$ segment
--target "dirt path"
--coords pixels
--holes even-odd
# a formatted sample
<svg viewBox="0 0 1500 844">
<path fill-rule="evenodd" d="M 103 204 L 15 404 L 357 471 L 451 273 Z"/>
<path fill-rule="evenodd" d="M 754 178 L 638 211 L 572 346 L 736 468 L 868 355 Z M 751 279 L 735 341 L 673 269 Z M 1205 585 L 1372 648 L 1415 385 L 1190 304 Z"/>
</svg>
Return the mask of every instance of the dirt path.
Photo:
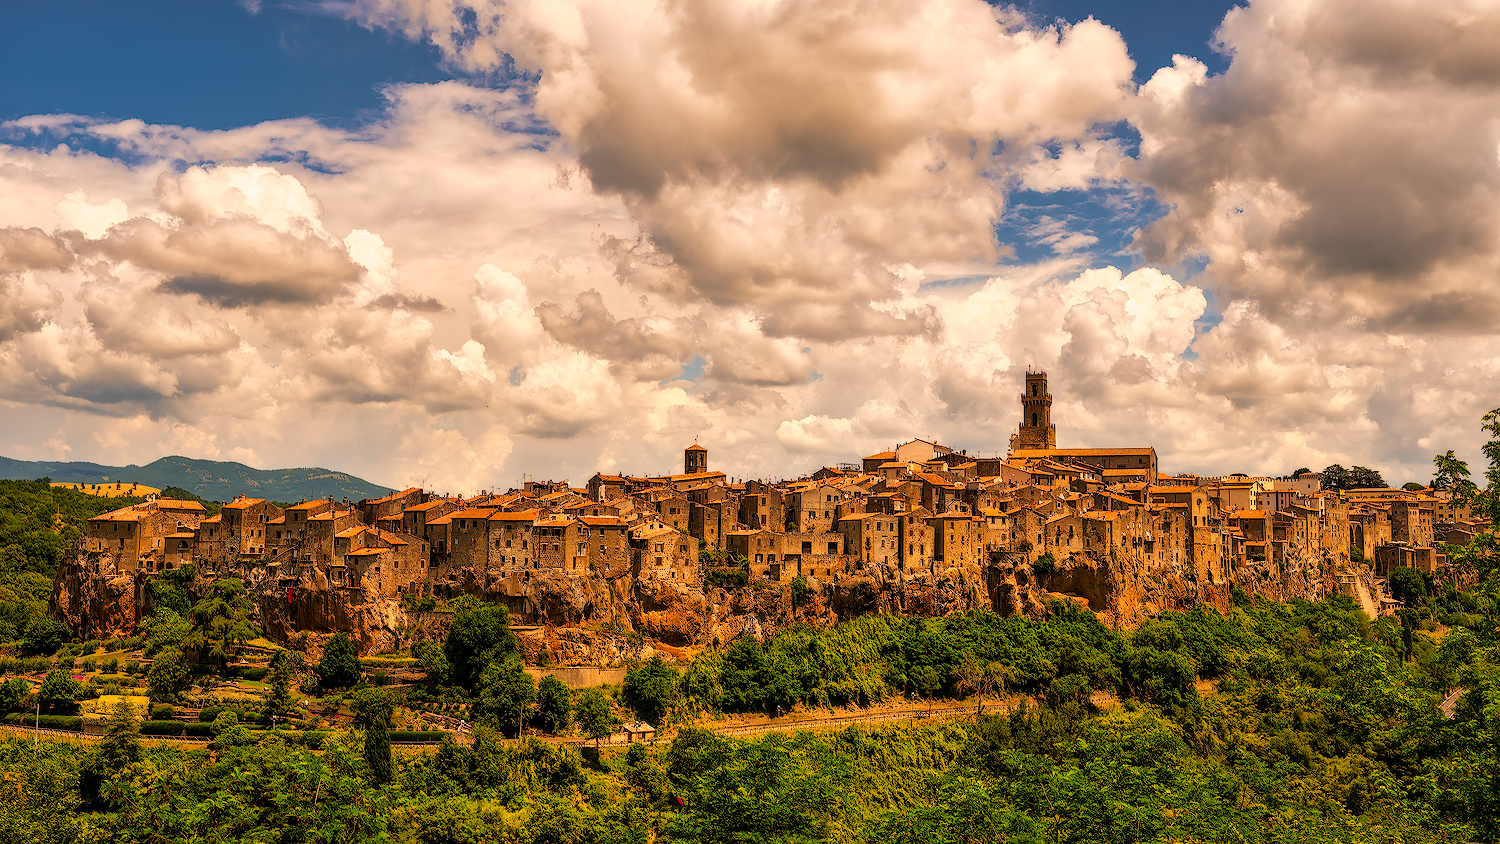
<svg viewBox="0 0 1500 844">
<path fill-rule="evenodd" d="M 977 714 L 979 707 L 976 700 L 955 703 L 949 702 L 929 705 L 889 704 L 862 709 L 795 712 L 778 718 L 766 716 L 733 716 L 724 719 L 698 722 L 687 726 L 705 729 L 730 737 L 752 736 L 770 733 L 805 731 L 815 732 L 836 730 L 858 725 L 877 725 L 896 722 L 971 717 Z M 1018 705 L 1021 698 L 985 699 L 982 710 L 987 713 L 1006 712 Z M 39 733 L 53 739 L 95 741 L 101 738 L 76 732 L 42 728 Z M 208 743 L 209 737 L 190 736 L 182 737 L 142 736 L 142 740 L 149 743 Z M 527 736 L 558 744 L 592 745 L 594 740 L 576 737 Z M 33 735 L 33 728 L 14 725 L 0 725 L 0 732 L 23 736 Z M 438 746 L 441 742 L 392 742 L 393 746 L 417 748 Z M 603 746 L 627 745 L 623 735 L 616 734 L 602 741 Z M 461 744 L 472 742 L 472 733 L 449 731 Z M 670 740 L 679 728 L 669 728 L 657 734 L 657 741 Z"/>
<path fill-rule="evenodd" d="M 1358 574 L 1356 578 L 1356 597 L 1361 607 L 1372 620 L 1379 619 L 1378 606 L 1373 599 L 1370 586 L 1366 585 L 1365 574 Z"/>
</svg>

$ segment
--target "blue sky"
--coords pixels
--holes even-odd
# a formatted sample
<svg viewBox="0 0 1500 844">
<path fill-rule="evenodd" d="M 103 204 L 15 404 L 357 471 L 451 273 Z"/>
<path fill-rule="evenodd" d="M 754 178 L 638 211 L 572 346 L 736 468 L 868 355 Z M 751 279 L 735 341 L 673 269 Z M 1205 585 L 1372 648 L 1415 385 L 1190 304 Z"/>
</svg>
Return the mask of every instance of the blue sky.
<svg viewBox="0 0 1500 844">
<path fill-rule="evenodd" d="M 145 463 L 170 452 L 263 465 L 336 465 L 387 484 L 430 483 L 449 490 L 511 484 L 520 474 L 586 477 L 599 467 L 654 471 L 696 438 L 739 475 L 784 475 L 923 435 L 982 452 L 1003 451 L 1015 423 L 1014 384 L 1028 366 L 1052 371 L 1061 441 L 1079 445 L 1155 443 L 1169 470 L 1273 472 L 1340 462 L 1421 475 L 1434 452 L 1474 448 L 1476 419 L 1492 404 L 1500 305 L 1500 76 L 1455 76 L 1453 68 L 1490 68 L 1493 52 L 1468 0 L 1249 0 L 1225 23 L 1233 3 L 1029 1 L 1014 9 L 973 0 L 681 0 L 668 4 L 579 0 L 326 0 L 315 2 L 57 0 L 0 11 L 0 409 L 0 455 Z"/>
<path fill-rule="evenodd" d="M 38 114 L 66 113 L 222 130 L 280 118 L 311 116 L 338 123 L 356 122 L 381 108 L 380 87 L 395 82 L 431 82 L 456 76 L 437 49 L 384 32 L 373 31 L 338 15 L 338 4 L 265 1 L 255 13 L 230 0 L 50 0 L 46 2 L 8 4 L 0 19 L 0 120 Z M 1230 3 L 1172 0 L 1150 3 L 1092 3 L 1073 0 L 1032 0 L 1021 7 L 1044 20 L 1077 21 L 1092 16 L 1121 31 L 1131 49 L 1140 82 L 1177 52 L 1197 57 L 1217 71 L 1225 64 L 1207 45 Z"/>
</svg>

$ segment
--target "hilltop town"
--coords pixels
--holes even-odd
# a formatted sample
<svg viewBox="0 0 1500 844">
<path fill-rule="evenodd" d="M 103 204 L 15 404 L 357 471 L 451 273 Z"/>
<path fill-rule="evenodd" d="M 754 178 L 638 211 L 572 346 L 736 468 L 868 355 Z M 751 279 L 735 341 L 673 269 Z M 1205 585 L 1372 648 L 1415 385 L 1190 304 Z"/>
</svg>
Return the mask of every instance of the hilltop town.
<svg viewBox="0 0 1500 844">
<path fill-rule="evenodd" d="M 343 630 L 369 652 L 399 649 L 421 634 L 425 606 L 467 594 L 507 605 L 514 621 L 552 631 L 537 647 L 559 661 L 608 659 L 587 629 L 632 632 L 669 647 L 703 646 L 801 621 L 822 624 L 876 610 L 933 616 L 984 607 L 1006 614 L 1038 614 L 1048 599 L 1072 599 L 1115 626 L 1130 626 L 1157 612 L 1204 604 L 1227 609 L 1235 590 L 1280 599 L 1349 593 L 1373 613 L 1398 605 L 1383 591 L 1383 576 L 1398 565 L 1434 573 L 1444 562 L 1438 542 L 1466 543 L 1483 525 L 1441 493 L 1395 489 L 1323 490 L 1316 472 L 1287 479 L 1163 474 L 1154 447 L 1059 448 L 1045 372 L 1025 376 L 1021 423 L 1005 456 L 982 457 L 920 439 L 791 481 L 737 483 L 711 468 L 708 449 L 695 443 L 684 450 L 682 472 L 650 478 L 597 473 L 580 488 L 563 481 L 531 482 L 508 492 L 449 498 L 416 488 L 362 501 L 311 500 L 286 507 L 240 496 L 211 518 L 199 502 L 156 498 L 94 518 L 57 575 L 52 604 L 80 636 L 99 638 L 128 633 L 151 608 L 147 581 L 166 571 L 192 565 L 200 578 L 240 577 L 257 599 L 261 625 L 274 639 Z"/>
</svg>

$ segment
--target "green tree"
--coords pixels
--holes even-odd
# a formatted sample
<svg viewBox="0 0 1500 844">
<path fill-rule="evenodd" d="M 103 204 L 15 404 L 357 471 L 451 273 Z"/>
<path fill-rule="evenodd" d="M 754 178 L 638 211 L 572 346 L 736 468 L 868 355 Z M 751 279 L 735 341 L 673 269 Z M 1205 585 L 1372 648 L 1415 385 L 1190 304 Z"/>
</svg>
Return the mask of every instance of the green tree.
<svg viewBox="0 0 1500 844">
<path fill-rule="evenodd" d="M 547 675 L 538 683 L 536 699 L 536 709 L 535 722 L 538 727 L 554 735 L 560 735 L 569 728 L 572 718 L 572 709 L 569 690 L 566 685 L 552 675 Z"/>
<path fill-rule="evenodd" d="M 361 686 L 354 692 L 353 707 L 357 723 L 364 727 L 363 758 L 372 780 L 383 785 L 391 781 L 393 771 L 389 733 L 394 711 L 394 699 L 389 691 L 369 686 Z"/>
<path fill-rule="evenodd" d="M 32 684 L 23 678 L 16 677 L 6 680 L 0 687 L 0 711 L 18 710 L 31 692 Z"/>
<path fill-rule="evenodd" d="M 790 593 L 793 607 L 800 606 L 805 600 L 810 591 L 808 583 L 805 577 L 800 574 L 792 580 L 790 586 Z"/>
<path fill-rule="evenodd" d="M 1009 682 L 1015 680 L 1013 672 L 999 661 L 981 661 L 971 652 L 966 652 L 951 673 L 957 690 L 964 695 L 977 695 L 978 699 L 976 713 L 982 714 L 984 696 L 994 694 L 997 690 L 1003 692 Z"/>
<path fill-rule="evenodd" d="M 1485 515 L 1494 526 L 1500 526 L 1500 407 L 1485 414 L 1482 418 L 1481 431 L 1489 436 L 1489 440 L 1481 446 L 1481 452 L 1489 463 L 1485 472 L 1486 486 L 1482 494 L 1476 495 L 1477 510 Z"/>
<path fill-rule="evenodd" d="M 239 653 L 244 643 L 259 636 L 259 632 L 250 619 L 254 618 L 255 608 L 242 582 L 234 577 L 214 581 L 206 596 L 194 605 L 191 612 L 194 629 L 186 644 L 222 667 Z"/>
<path fill-rule="evenodd" d="M 176 648 L 167 648 L 157 654 L 147 674 L 147 679 L 151 697 L 158 700 L 175 701 L 191 686 L 191 675 L 190 670 L 184 659 L 183 652 Z"/>
<path fill-rule="evenodd" d="M 145 656 L 151 656 L 166 648 L 183 649 L 192 634 L 192 626 L 190 621 L 170 609 L 159 607 L 154 613 L 141 620 L 138 626 L 140 633 L 146 637 L 144 652 Z"/>
<path fill-rule="evenodd" d="M 180 568 L 165 571 L 147 582 L 147 589 L 155 605 L 153 613 L 168 609 L 180 617 L 188 617 L 191 612 L 190 590 L 195 574 L 194 566 L 187 565 Z"/>
<path fill-rule="evenodd" d="M 661 725 L 664 719 L 680 700 L 681 674 L 674 668 L 665 664 L 659 656 L 654 656 L 651 660 L 627 672 L 621 691 L 622 701 L 633 710 L 638 718 L 656 725 Z"/>
<path fill-rule="evenodd" d="M 1458 459 L 1453 451 L 1449 450 L 1444 454 L 1435 456 L 1433 460 L 1435 471 L 1431 485 L 1433 489 L 1448 491 L 1455 501 L 1468 501 L 1477 492 L 1477 488 L 1471 478 L 1471 472 L 1466 462 Z"/>
<path fill-rule="evenodd" d="M 104 727 L 104 736 L 98 746 L 98 753 L 108 770 L 118 771 L 140 760 L 140 720 L 128 700 L 121 699 L 111 710 L 111 714 Z"/>
<path fill-rule="evenodd" d="M 48 673 L 41 684 L 37 693 L 40 706 L 49 712 L 73 712 L 74 703 L 82 692 L 81 686 L 65 669 L 57 668 Z"/>
<path fill-rule="evenodd" d="M 254 743 L 255 739 L 252 733 L 245 727 L 240 724 L 237 714 L 232 711 L 222 711 L 215 719 L 209 728 L 212 738 L 210 748 L 219 751 L 234 747 L 246 746 Z"/>
<path fill-rule="evenodd" d="M 498 605 L 483 605 L 475 607 L 464 607 L 456 613 L 445 641 L 444 650 L 454 684 L 471 691 L 479 685 L 482 674 L 489 664 L 517 651 L 516 639 L 509 627 L 509 616 L 506 607 Z"/>
<path fill-rule="evenodd" d="M 269 689 L 263 709 L 263 713 L 267 718 L 284 715 L 291 707 L 290 687 L 294 672 L 294 660 L 288 651 L 278 650 L 270 662 L 270 669 L 266 682 Z"/>
<path fill-rule="evenodd" d="M 580 693 L 575 704 L 575 719 L 586 737 L 594 739 L 598 748 L 599 740 L 612 734 L 616 727 L 617 723 L 609 700 L 602 690 L 595 688 L 585 690 Z"/>
<path fill-rule="evenodd" d="M 1333 464 L 1324 468 L 1320 474 L 1321 480 L 1321 489 L 1326 490 L 1341 490 L 1350 488 L 1349 481 L 1349 469 L 1339 464 Z"/>
<path fill-rule="evenodd" d="M 66 625 L 49 615 L 41 614 L 31 618 L 25 629 L 22 644 L 28 653 L 46 655 L 55 653 L 60 646 L 71 638 L 71 632 Z"/>
<path fill-rule="evenodd" d="M 346 688 L 358 682 L 360 674 L 357 649 L 351 639 L 344 632 L 338 632 L 326 644 L 315 670 L 322 688 Z"/>
<path fill-rule="evenodd" d="M 441 644 L 431 640 L 426 640 L 418 644 L 415 655 L 425 675 L 424 685 L 433 688 L 442 688 L 451 684 L 451 673 L 448 661 Z"/>
<path fill-rule="evenodd" d="M 1427 588 L 1426 579 L 1423 574 L 1409 567 L 1398 567 L 1391 570 L 1386 577 L 1392 595 L 1411 607 L 1420 606 L 1426 602 L 1427 594 Z"/>
<path fill-rule="evenodd" d="M 481 677 L 477 698 L 472 707 L 472 716 L 475 721 L 496 729 L 509 736 L 518 736 L 523 724 L 525 714 L 536 695 L 536 685 L 525 669 L 519 654 L 510 654 L 486 667 Z"/>
</svg>

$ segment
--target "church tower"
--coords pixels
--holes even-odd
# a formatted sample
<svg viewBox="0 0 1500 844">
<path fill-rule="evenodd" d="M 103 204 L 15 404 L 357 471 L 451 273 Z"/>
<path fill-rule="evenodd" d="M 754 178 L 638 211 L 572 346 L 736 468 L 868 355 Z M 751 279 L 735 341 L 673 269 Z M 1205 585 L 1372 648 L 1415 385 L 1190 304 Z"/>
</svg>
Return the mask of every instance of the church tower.
<svg viewBox="0 0 1500 844">
<path fill-rule="evenodd" d="M 1025 378 L 1025 388 L 1021 397 L 1022 417 L 1018 433 L 1013 442 L 1012 450 L 1056 449 L 1056 431 L 1050 417 L 1052 398 L 1048 391 L 1045 371 L 1028 371 Z"/>
<path fill-rule="evenodd" d="M 695 443 L 684 450 L 684 474 L 698 474 L 708 472 L 707 449 Z"/>
</svg>

